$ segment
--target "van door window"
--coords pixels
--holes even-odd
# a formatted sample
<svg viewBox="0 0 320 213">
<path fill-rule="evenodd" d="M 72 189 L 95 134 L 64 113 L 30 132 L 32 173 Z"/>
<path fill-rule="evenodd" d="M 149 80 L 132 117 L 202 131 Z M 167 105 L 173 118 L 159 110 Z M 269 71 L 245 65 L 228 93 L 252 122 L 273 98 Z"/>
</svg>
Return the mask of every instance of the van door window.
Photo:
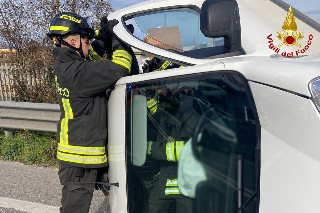
<svg viewBox="0 0 320 213">
<path fill-rule="evenodd" d="M 200 29 L 200 17 L 199 13 L 192 9 L 188 8 L 184 8 L 180 9 L 174 9 L 151 12 L 135 15 L 126 21 L 127 26 L 133 24 L 128 28 L 129 32 L 133 30 L 133 35 L 143 41 L 155 46 L 182 54 L 184 54 L 190 51 L 208 48 L 218 46 L 222 46 L 224 42 L 223 38 L 208 38 L 204 36 Z"/>
<path fill-rule="evenodd" d="M 126 130 L 127 164 L 128 207 L 130 212 L 217 212 L 221 213 L 238 212 L 254 213 L 258 209 L 259 195 L 258 178 L 260 171 L 260 156 L 256 150 L 259 140 L 260 128 L 256 110 L 248 84 L 243 76 L 235 72 L 216 72 L 179 77 L 160 79 L 134 84 L 128 86 Z"/>
</svg>

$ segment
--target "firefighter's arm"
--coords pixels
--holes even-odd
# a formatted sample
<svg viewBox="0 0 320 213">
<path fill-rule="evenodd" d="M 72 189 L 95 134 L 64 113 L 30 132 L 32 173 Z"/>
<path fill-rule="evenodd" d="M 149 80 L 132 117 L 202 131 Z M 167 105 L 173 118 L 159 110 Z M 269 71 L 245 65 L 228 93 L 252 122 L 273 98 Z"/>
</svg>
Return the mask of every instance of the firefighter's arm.
<svg viewBox="0 0 320 213">
<path fill-rule="evenodd" d="M 98 56 L 102 57 L 100 54 L 105 51 L 96 52 L 103 46 L 105 47 L 106 41 L 101 41 L 104 39 L 107 40 L 110 36 L 110 32 L 107 36 L 105 31 L 100 38 L 101 40 L 97 39 L 98 42 L 94 43 L 95 48 L 94 50 L 97 54 L 98 61 L 85 61 L 80 64 L 75 70 L 77 70 L 73 78 L 71 86 L 82 96 L 89 96 L 97 94 L 109 88 L 114 84 L 122 77 L 126 76 L 130 73 L 131 69 L 132 57 L 127 50 L 128 48 L 125 44 L 118 40 L 115 35 L 112 35 L 112 45 L 111 43 L 112 59 L 110 60 L 102 60 Z M 110 22 L 107 28 L 113 28 L 116 22 L 110 21 Z"/>
<path fill-rule="evenodd" d="M 151 157 L 155 159 L 160 160 L 175 162 L 179 161 L 180 155 L 185 143 L 184 141 L 178 141 L 162 143 L 157 142 L 153 142 L 149 141 L 148 144 L 148 154 L 152 156 Z"/>
<path fill-rule="evenodd" d="M 128 53 L 116 50 L 115 52 L 117 55 L 111 60 L 89 61 L 84 61 L 79 63 L 75 63 L 71 66 L 78 66 L 74 68 L 76 71 L 73 76 L 71 87 L 81 96 L 86 97 L 94 95 L 104 91 L 111 87 L 113 85 L 122 77 L 129 75 L 131 64 L 130 56 Z M 127 59 L 123 59 L 122 55 L 125 55 Z M 121 57 L 117 56 L 121 54 Z"/>
<path fill-rule="evenodd" d="M 103 57 L 105 53 L 105 46 L 103 41 L 99 40 L 95 39 L 97 40 L 94 40 L 91 44 L 91 50 L 89 54 L 89 59 L 92 61 L 98 61 L 103 60 Z"/>
</svg>

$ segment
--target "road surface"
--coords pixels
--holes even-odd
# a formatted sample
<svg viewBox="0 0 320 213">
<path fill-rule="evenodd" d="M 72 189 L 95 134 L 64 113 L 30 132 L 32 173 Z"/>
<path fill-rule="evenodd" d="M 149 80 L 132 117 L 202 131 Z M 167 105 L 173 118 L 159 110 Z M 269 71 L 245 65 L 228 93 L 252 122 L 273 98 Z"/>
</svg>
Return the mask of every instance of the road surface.
<svg viewBox="0 0 320 213">
<path fill-rule="evenodd" d="M 42 167 L 25 165 L 15 162 L 0 161 L 0 213 L 59 213 L 61 190 L 61 186 L 58 178 L 58 168 L 46 168 Z M 109 213 L 108 204 L 108 200 L 101 191 L 94 191 L 94 195 L 91 206 L 90 213 Z"/>
</svg>

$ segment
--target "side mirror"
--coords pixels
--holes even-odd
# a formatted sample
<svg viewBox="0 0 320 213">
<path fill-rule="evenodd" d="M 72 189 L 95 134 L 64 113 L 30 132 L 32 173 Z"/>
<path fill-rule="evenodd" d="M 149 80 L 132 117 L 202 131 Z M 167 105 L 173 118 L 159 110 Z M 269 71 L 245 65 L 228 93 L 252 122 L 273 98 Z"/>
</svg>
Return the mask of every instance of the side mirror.
<svg viewBox="0 0 320 213">
<path fill-rule="evenodd" d="M 224 43 L 225 48 L 229 50 L 230 52 L 235 51 L 241 51 L 241 31 L 239 9 L 236 0 L 206 0 L 203 4 L 201 9 L 200 22 L 200 28 L 203 34 L 207 37 L 215 38 L 220 37 L 225 37 L 225 45 Z"/>
</svg>

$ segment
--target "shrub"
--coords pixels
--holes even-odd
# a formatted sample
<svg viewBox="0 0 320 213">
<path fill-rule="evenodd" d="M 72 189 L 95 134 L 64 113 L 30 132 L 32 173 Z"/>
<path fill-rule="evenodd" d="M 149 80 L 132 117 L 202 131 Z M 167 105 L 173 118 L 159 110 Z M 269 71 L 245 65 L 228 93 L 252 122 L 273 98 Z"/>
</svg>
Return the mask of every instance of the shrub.
<svg viewBox="0 0 320 213">
<path fill-rule="evenodd" d="M 34 132 L 26 130 L 22 131 L 17 131 L 13 132 L 13 136 L 10 138 L 5 138 L 4 133 L 0 131 L 0 142 L 1 140 L 0 148 L 0 152 L 1 158 L 5 160 L 18 161 L 27 164 L 35 164 L 43 166 L 56 166 L 57 164 L 56 155 L 57 143 L 55 139 L 55 134 L 49 133 Z"/>
<path fill-rule="evenodd" d="M 24 149 L 24 143 L 20 136 L 16 138 L 12 141 L 9 137 L 9 139 L 2 136 L 1 149 L 1 156 L 6 160 L 17 160 Z"/>
</svg>

